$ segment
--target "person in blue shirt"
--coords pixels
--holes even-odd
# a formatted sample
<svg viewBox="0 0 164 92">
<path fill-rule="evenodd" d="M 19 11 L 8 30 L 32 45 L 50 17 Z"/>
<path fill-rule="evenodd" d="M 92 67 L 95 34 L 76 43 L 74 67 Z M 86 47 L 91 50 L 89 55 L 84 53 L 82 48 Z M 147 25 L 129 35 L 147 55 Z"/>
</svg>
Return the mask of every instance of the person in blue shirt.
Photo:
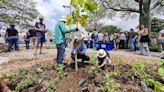
<svg viewBox="0 0 164 92">
<path fill-rule="evenodd" d="M 75 39 L 74 44 L 75 44 L 74 48 L 72 49 L 71 56 L 72 59 L 75 61 L 75 50 L 77 52 L 77 59 L 82 59 L 82 62 L 84 63 L 84 61 L 90 61 L 90 57 L 86 55 L 86 50 L 87 50 L 87 47 L 83 40 L 84 38 L 81 39 Z M 78 46 L 79 48 L 77 48 Z M 79 46 L 78 45 L 79 45 Z M 77 49 L 76 49 L 77 48 Z"/>
<path fill-rule="evenodd" d="M 62 59 L 63 61 L 66 46 L 66 39 L 65 34 L 67 33 L 69 33 L 75 30 L 67 30 L 65 26 L 65 24 L 67 21 L 65 17 L 64 16 L 62 17 L 61 18 L 57 23 L 55 27 L 55 28 L 54 32 L 55 30 L 54 34 L 55 32 L 54 39 L 57 49 L 57 64 L 62 64 Z"/>
</svg>

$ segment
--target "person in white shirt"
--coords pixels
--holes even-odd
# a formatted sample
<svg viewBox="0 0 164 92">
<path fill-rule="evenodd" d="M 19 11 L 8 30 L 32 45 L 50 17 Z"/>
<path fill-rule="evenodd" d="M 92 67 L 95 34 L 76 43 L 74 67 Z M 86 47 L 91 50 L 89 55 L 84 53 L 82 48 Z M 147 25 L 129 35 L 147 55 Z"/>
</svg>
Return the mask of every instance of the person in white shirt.
<svg viewBox="0 0 164 92">
<path fill-rule="evenodd" d="M 120 35 L 120 44 L 119 45 L 120 49 L 125 49 L 126 36 L 125 35 L 122 31 Z"/>
<path fill-rule="evenodd" d="M 98 40 L 99 42 L 103 42 L 104 38 L 104 34 L 103 33 L 99 33 L 98 36 Z"/>
<path fill-rule="evenodd" d="M 162 30 L 159 32 L 158 41 L 159 51 L 163 51 L 164 49 L 164 30 Z"/>
<path fill-rule="evenodd" d="M 109 37 L 108 33 L 105 33 L 105 37 L 104 38 L 105 42 L 109 42 Z"/>
</svg>

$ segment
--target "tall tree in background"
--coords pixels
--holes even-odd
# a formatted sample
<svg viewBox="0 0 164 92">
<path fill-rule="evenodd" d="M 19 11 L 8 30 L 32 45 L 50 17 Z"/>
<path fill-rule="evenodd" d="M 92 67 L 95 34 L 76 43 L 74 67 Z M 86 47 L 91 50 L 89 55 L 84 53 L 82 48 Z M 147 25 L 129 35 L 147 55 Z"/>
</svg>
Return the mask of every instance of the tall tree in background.
<svg viewBox="0 0 164 92">
<path fill-rule="evenodd" d="M 36 2 L 33 1 L 35 0 L 0 0 L 0 23 L 9 24 L 13 23 L 17 25 L 21 28 L 24 29 L 22 28 L 27 28 L 31 26 L 31 20 L 32 22 L 34 18 L 35 19 L 39 13 L 38 12 L 35 8 L 36 6 Z"/>
<path fill-rule="evenodd" d="M 151 27 L 152 15 L 160 15 L 164 14 L 164 0 L 98 0 L 100 4 L 101 4 L 107 9 L 112 11 L 113 13 L 125 16 L 126 15 L 128 14 L 128 17 L 130 13 L 132 15 L 136 14 L 139 14 L 140 18 L 139 20 L 140 24 L 144 24 L 149 30 L 150 31 L 151 31 Z"/>
<path fill-rule="evenodd" d="M 162 30 L 163 28 L 164 30 L 164 19 L 157 18 L 153 18 L 152 21 L 151 25 L 152 24 L 151 28 L 152 30 L 150 31 L 154 32 L 158 32 Z"/>
</svg>

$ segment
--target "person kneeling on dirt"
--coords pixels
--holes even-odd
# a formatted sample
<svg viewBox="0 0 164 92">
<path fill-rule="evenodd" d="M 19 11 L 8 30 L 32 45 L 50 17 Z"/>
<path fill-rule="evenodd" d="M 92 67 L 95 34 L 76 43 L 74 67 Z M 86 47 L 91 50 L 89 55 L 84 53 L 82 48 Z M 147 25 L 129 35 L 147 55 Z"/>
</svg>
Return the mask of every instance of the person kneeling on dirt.
<svg viewBox="0 0 164 92">
<path fill-rule="evenodd" d="M 97 53 L 97 58 L 98 64 L 98 68 L 104 68 L 111 63 L 111 60 L 108 52 L 107 52 L 102 49 L 100 49 Z"/>
<path fill-rule="evenodd" d="M 89 61 L 90 60 L 89 56 L 86 55 L 87 46 L 86 45 L 84 42 L 84 37 L 82 33 L 80 32 L 78 32 L 72 35 L 74 35 L 74 40 L 73 45 L 74 43 L 74 48 L 73 48 L 71 53 L 71 57 L 75 62 L 75 54 L 77 51 L 77 59 L 82 59 L 83 64 L 85 60 L 86 61 Z"/>
</svg>

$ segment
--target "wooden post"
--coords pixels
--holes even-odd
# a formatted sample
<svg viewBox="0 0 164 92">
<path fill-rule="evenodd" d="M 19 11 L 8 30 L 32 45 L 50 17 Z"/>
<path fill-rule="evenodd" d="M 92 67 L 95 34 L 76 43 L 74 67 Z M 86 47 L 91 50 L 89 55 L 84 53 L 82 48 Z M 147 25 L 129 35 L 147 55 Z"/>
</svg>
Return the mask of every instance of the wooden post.
<svg viewBox="0 0 164 92">
<path fill-rule="evenodd" d="M 75 52 L 75 67 L 76 73 L 78 71 L 78 67 L 77 54 L 77 49 Z"/>
<path fill-rule="evenodd" d="M 76 48 L 75 53 L 75 67 L 76 73 L 78 71 L 78 67 L 77 54 L 77 49 L 79 48 Z M 76 26 L 78 29 L 78 23 L 77 21 Z"/>
</svg>

